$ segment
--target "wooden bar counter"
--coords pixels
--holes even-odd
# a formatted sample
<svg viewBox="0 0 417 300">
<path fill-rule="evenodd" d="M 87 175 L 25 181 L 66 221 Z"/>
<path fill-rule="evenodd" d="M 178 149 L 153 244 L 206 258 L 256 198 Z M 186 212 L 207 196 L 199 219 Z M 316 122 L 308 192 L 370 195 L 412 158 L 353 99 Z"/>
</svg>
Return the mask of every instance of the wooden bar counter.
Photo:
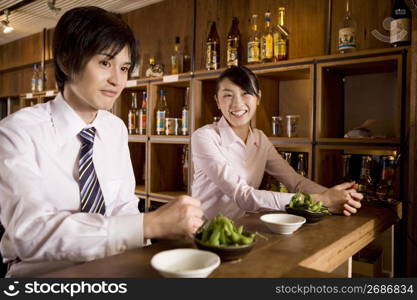
<svg viewBox="0 0 417 300">
<path fill-rule="evenodd" d="M 257 231 L 268 237 L 268 240 L 258 239 L 257 243 L 250 253 L 240 261 L 222 263 L 209 277 L 339 277 L 341 275 L 333 272 L 351 260 L 352 256 L 401 219 L 401 204 L 393 207 L 372 207 L 364 206 L 356 215 L 348 217 L 332 215 L 326 217 L 316 224 L 305 224 L 296 233 L 289 235 L 274 234 L 258 219 L 263 213 L 248 215 L 235 222 L 239 224 L 243 224 L 248 231 Z M 194 247 L 192 240 L 182 241 L 160 241 L 145 248 L 130 250 L 117 255 L 74 266 L 44 275 L 44 277 L 160 277 L 159 273 L 150 266 L 150 261 L 153 255 L 163 250 L 185 247 Z"/>
</svg>

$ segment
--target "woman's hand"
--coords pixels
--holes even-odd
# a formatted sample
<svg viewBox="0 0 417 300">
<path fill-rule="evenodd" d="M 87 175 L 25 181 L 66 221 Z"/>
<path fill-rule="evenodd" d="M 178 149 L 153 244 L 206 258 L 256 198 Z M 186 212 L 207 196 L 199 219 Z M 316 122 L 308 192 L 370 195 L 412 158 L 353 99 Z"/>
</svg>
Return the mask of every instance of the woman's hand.
<svg viewBox="0 0 417 300">
<path fill-rule="evenodd" d="M 330 212 L 335 213 L 342 213 L 347 216 L 349 216 L 356 213 L 361 206 L 360 202 L 363 198 L 362 194 L 357 192 L 355 188 L 355 182 L 347 182 L 335 186 L 319 194 L 312 194 L 313 202 L 321 200 L 325 206 L 327 206 Z"/>
</svg>

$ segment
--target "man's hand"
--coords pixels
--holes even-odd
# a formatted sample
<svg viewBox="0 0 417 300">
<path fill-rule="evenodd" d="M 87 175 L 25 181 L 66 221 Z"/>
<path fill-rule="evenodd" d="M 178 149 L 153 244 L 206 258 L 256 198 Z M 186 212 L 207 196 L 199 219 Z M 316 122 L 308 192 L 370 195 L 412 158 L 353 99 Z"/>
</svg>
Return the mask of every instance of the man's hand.
<svg viewBox="0 0 417 300">
<path fill-rule="evenodd" d="M 149 213 L 145 213 L 144 218 L 144 238 L 147 239 L 153 238 L 172 239 L 183 238 L 187 236 L 192 236 L 203 223 L 202 216 L 203 218 L 203 212 L 201 208 L 200 201 L 191 197 L 183 195 L 178 197 L 175 199 L 170 201 L 155 211 Z"/>
<path fill-rule="evenodd" d="M 357 192 L 355 188 L 355 182 L 346 182 L 328 189 L 324 192 L 319 194 L 312 195 L 314 202 L 321 200 L 324 205 L 328 207 L 330 212 L 335 213 L 342 213 L 347 216 L 357 213 L 357 211 L 361 206 L 360 202 L 363 198 L 362 194 Z"/>
</svg>

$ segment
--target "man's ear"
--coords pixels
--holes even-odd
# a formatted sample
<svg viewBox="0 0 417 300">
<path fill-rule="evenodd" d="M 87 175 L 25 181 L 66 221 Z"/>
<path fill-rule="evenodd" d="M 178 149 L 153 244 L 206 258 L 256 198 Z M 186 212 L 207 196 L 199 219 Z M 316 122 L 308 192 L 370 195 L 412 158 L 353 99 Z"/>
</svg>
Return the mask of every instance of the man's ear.
<svg viewBox="0 0 417 300">
<path fill-rule="evenodd" d="M 57 59 L 57 63 L 62 72 L 68 77 L 70 77 L 69 74 L 69 72 L 67 68 L 65 62 L 64 64 L 65 58 L 60 57 L 58 58 Z"/>
</svg>

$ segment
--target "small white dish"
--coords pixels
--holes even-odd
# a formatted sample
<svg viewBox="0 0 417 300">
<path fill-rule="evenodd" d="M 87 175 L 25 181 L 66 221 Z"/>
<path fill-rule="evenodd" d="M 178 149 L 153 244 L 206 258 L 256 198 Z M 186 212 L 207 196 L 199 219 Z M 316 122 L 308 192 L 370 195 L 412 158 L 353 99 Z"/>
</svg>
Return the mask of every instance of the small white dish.
<svg viewBox="0 0 417 300">
<path fill-rule="evenodd" d="M 288 214 L 278 213 L 280 214 L 266 214 L 260 217 L 260 219 L 269 229 L 275 233 L 284 234 L 291 234 L 302 226 L 306 221 L 304 217 Z"/>
<path fill-rule="evenodd" d="M 220 258 L 217 254 L 207 251 L 189 248 L 182 248 L 178 249 L 174 249 L 160 252 L 152 257 L 151 262 L 151 266 L 159 272 L 165 277 L 182 278 L 204 278 L 211 274 L 213 270 L 217 268 L 220 264 Z"/>
</svg>

